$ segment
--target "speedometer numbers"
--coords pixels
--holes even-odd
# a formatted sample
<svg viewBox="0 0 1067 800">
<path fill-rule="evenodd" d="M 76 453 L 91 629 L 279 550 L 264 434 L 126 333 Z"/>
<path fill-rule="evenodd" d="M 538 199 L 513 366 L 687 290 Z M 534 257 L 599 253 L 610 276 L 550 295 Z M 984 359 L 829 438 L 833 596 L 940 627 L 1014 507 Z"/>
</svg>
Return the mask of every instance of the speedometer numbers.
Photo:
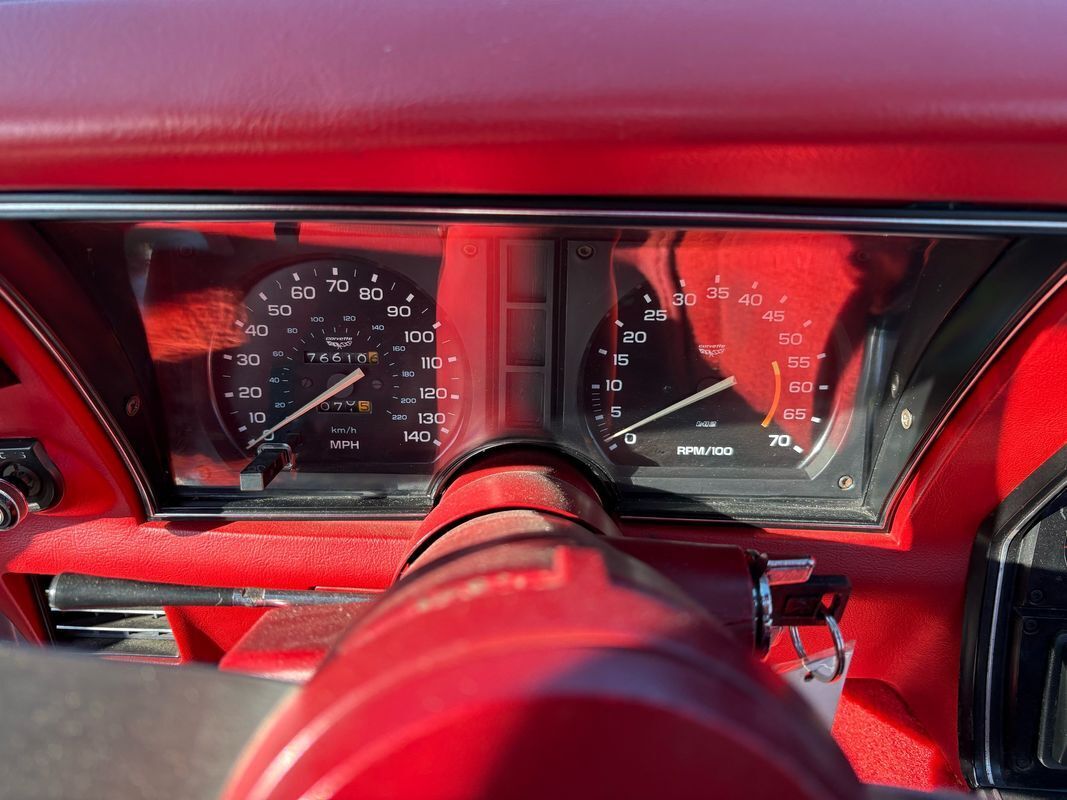
<svg viewBox="0 0 1067 800">
<path fill-rule="evenodd" d="M 740 282 L 718 273 L 701 284 L 679 280 L 658 292 L 649 281 L 628 290 L 599 326 L 585 360 L 583 393 L 590 429 L 605 455 L 615 464 L 636 466 L 743 468 L 747 467 L 801 469 L 810 463 L 824 440 L 831 421 L 838 359 L 832 327 L 818 321 L 817 310 L 791 300 L 787 293 L 751 280 Z"/>
<path fill-rule="evenodd" d="M 435 461 L 455 436 L 463 421 L 465 368 L 459 342 L 430 297 L 404 277 L 368 262 L 318 261 L 295 264 L 266 276 L 248 291 L 231 324 L 240 331 L 236 346 L 230 337 L 215 337 L 227 345 L 211 351 L 210 368 L 216 410 L 234 447 L 249 457 L 265 444 L 288 444 L 300 464 L 350 469 L 355 464 L 422 463 Z"/>
</svg>

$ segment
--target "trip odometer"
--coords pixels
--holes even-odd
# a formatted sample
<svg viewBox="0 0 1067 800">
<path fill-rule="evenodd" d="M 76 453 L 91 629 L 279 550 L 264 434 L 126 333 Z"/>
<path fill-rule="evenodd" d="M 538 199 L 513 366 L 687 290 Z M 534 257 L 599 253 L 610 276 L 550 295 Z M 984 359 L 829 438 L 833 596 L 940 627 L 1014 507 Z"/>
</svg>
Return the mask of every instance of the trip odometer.
<svg viewBox="0 0 1067 800">
<path fill-rule="evenodd" d="M 459 341 L 429 296 L 404 277 L 369 262 L 330 260 L 293 264 L 268 275 L 250 288 L 235 314 L 232 331 L 216 332 L 210 357 L 210 370 L 215 406 L 227 435 L 238 450 L 251 457 L 265 442 L 289 444 L 302 467 L 349 469 L 355 464 L 432 463 L 447 448 L 463 421 L 465 368 Z"/>
<path fill-rule="evenodd" d="M 783 288 L 732 275 L 724 269 L 693 280 L 654 281 L 634 279 L 597 329 L 585 359 L 582 396 L 591 434 L 611 463 L 631 467 L 715 468 L 726 473 L 749 468 L 793 470 L 810 469 L 833 421 L 841 344 L 836 326 L 805 298 L 793 298 Z"/>
</svg>

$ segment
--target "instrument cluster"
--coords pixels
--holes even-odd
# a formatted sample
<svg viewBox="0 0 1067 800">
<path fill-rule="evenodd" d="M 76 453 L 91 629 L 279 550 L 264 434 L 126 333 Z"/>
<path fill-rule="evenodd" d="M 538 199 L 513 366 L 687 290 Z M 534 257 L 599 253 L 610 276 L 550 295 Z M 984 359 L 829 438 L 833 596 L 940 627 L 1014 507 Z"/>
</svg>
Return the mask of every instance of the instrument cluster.
<svg viewBox="0 0 1067 800">
<path fill-rule="evenodd" d="M 589 473 L 616 511 L 630 516 L 822 521 L 877 525 L 899 479 L 974 362 L 955 366 L 955 383 L 910 412 L 923 417 L 913 434 L 895 425 L 898 402 L 932 365 L 925 360 L 953 309 L 974 292 L 1008 244 L 1004 238 L 901 230 L 874 233 L 865 226 L 759 226 L 748 220 L 644 219 L 638 214 L 593 222 L 557 214 L 472 218 L 444 211 L 436 219 L 370 218 L 355 211 L 326 218 L 147 219 L 49 222 L 43 232 L 70 261 L 92 252 L 120 274 L 148 357 L 164 462 L 157 478 L 159 515 L 414 515 L 425 513 L 452 475 L 485 454 L 516 447 L 551 450 Z"/>
</svg>

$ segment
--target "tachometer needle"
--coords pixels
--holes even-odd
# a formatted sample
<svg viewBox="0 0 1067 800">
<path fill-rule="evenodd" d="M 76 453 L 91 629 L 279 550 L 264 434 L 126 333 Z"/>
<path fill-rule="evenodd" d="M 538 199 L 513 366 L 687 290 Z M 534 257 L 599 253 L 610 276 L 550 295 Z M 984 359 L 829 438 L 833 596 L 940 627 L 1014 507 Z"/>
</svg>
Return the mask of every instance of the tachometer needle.
<svg viewBox="0 0 1067 800">
<path fill-rule="evenodd" d="M 730 376 L 695 393 L 657 412 L 612 434 L 604 440 L 608 441 L 623 436 L 655 421 L 734 386 L 737 382 L 735 376 Z"/>
<path fill-rule="evenodd" d="M 336 395 L 353 385 L 366 375 L 361 368 L 357 368 L 340 381 L 327 389 L 270 428 L 266 430 L 258 437 L 250 441 L 247 446 L 251 448 L 258 444 L 282 428 L 286 426 Z"/>
</svg>

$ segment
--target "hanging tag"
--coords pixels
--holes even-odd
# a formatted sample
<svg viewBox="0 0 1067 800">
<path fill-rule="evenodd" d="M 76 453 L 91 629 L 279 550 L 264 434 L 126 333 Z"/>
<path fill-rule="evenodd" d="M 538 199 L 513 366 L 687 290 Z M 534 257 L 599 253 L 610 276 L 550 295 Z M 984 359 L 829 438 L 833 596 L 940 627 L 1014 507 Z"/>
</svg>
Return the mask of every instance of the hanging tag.
<svg viewBox="0 0 1067 800">
<path fill-rule="evenodd" d="M 830 648 L 810 656 L 806 666 L 798 659 L 775 665 L 774 668 L 811 706 L 827 728 L 831 727 L 835 716 L 854 650 L 854 643 L 850 642 L 844 647 L 844 672 L 839 679 L 829 684 L 811 676 L 812 671 L 827 676 L 833 673 L 838 655 L 834 649 Z"/>
</svg>

